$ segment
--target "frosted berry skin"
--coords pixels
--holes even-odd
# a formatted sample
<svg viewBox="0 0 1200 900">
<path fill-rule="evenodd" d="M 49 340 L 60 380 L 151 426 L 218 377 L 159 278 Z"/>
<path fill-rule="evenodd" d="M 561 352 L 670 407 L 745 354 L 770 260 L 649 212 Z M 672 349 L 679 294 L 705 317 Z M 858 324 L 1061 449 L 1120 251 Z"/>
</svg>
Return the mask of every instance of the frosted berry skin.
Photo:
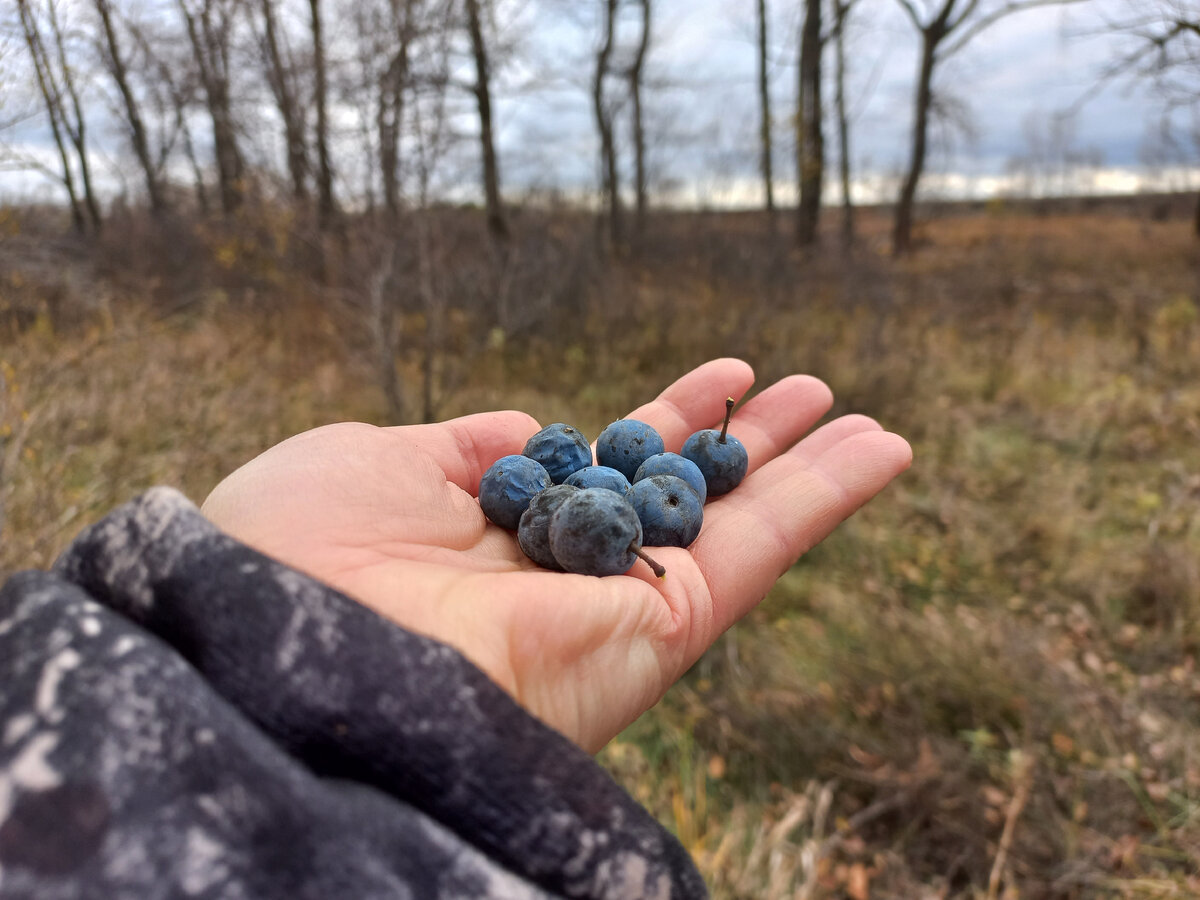
<svg viewBox="0 0 1200 900">
<path fill-rule="evenodd" d="M 705 478 L 709 498 L 719 496 L 729 492 L 739 484 L 745 476 L 748 468 L 748 454 L 741 442 L 731 435 L 726 435 L 724 444 L 720 440 L 721 432 L 714 429 L 698 431 L 688 438 L 681 450 L 681 455 L 695 463 Z"/>
<path fill-rule="evenodd" d="M 643 541 L 646 546 L 663 546 L 688 547 L 700 532 L 703 521 L 703 506 L 696 492 L 681 478 L 671 475 L 653 475 L 634 483 L 631 502 L 643 527 Z"/>
<path fill-rule="evenodd" d="M 479 493 L 480 506 L 487 518 L 497 525 L 510 530 L 517 530 L 521 516 L 535 495 L 551 486 L 552 482 L 549 474 L 539 462 L 522 455 L 509 455 L 501 458 L 491 465 L 481 479 Z"/>
<path fill-rule="evenodd" d="M 702 505 L 707 500 L 707 485 L 703 474 L 694 462 L 678 454 L 668 452 L 657 454 L 649 458 L 639 467 L 633 479 L 634 483 L 654 475 L 671 475 L 681 478 L 696 491 Z"/>
<path fill-rule="evenodd" d="M 549 532 L 550 545 L 553 556 L 566 572 L 600 576 L 623 574 L 631 568 L 637 558 L 632 548 L 641 548 L 642 527 L 635 511 L 628 501 L 613 491 L 601 488 L 580 489 L 561 503 L 551 518 Z"/>
<path fill-rule="evenodd" d="M 619 471 L 607 466 L 600 465 L 586 467 L 575 472 L 563 483 L 570 484 L 582 488 L 604 488 L 615 492 L 628 499 L 632 487 L 628 478 Z"/>
<path fill-rule="evenodd" d="M 637 470 L 646 459 L 665 450 L 663 439 L 653 427 L 641 421 L 632 419 L 619 419 L 605 428 L 599 437 L 596 450 L 598 464 L 616 469 L 632 481 Z"/>
<path fill-rule="evenodd" d="M 517 532 L 519 545 L 526 556 L 541 567 L 562 572 L 562 567 L 553 556 L 549 541 L 549 528 L 552 515 L 567 498 L 580 490 L 576 486 L 565 483 L 561 485 L 554 485 L 538 493 L 521 516 Z"/>
<path fill-rule="evenodd" d="M 554 423 L 543 428 L 528 440 L 521 454 L 535 460 L 545 467 L 554 484 L 561 484 L 574 472 L 592 464 L 592 451 L 589 443 L 578 429 L 562 423 Z"/>
</svg>

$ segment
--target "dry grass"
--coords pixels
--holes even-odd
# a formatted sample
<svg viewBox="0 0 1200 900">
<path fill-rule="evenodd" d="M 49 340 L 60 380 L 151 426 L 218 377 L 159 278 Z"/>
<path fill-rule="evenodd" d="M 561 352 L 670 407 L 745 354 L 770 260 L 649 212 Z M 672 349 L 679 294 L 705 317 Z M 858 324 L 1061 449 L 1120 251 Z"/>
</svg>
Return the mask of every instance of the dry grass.
<svg viewBox="0 0 1200 900">
<path fill-rule="evenodd" d="M 855 255 L 800 259 L 771 246 L 752 217 L 665 218 L 643 256 L 602 266 L 578 222 L 527 219 L 507 270 L 466 254 L 479 233 L 446 217 L 435 230 L 444 340 L 435 368 L 439 417 L 507 405 L 594 431 L 692 364 L 718 354 L 743 355 L 764 382 L 799 369 L 826 378 L 839 398 L 837 412 L 867 412 L 914 442 L 914 470 L 787 574 L 763 606 L 719 643 L 657 709 L 606 749 L 601 759 L 694 853 L 719 898 L 1180 897 L 1200 895 L 1200 496 L 1200 273 L 1186 224 L 1116 216 L 989 214 L 929 222 L 921 254 L 897 264 L 870 237 Z M 177 226 L 175 262 L 127 261 L 119 245 L 40 259 L 20 251 L 30 227 L 11 224 L 0 248 L 0 281 L 10 313 L 0 361 L 0 571 L 47 564 L 78 529 L 145 486 L 172 482 L 198 501 L 229 470 L 292 432 L 337 419 L 385 420 L 387 413 L 362 315 L 362 282 L 339 274 L 318 289 L 289 225 L 264 215 L 237 231 Z M 419 393 L 430 314 L 399 281 L 398 373 L 411 398 Z M 496 328 L 495 293 L 507 292 L 506 328 Z M 370 268 L 369 247 L 352 267 Z"/>
</svg>

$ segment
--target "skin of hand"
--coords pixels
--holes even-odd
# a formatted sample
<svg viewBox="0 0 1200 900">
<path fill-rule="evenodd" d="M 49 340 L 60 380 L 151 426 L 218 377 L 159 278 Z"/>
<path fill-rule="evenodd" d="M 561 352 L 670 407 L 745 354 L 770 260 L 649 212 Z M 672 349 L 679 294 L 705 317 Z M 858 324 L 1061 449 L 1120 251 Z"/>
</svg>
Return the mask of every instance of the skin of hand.
<svg viewBox="0 0 1200 900">
<path fill-rule="evenodd" d="M 912 463 L 910 445 L 865 416 L 846 415 L 810 431 L 832 405 L 831 391 L 815 377 L 786 377 L 752 397 L 735 413 L 730 428 L 749 451 L 749 474 L 737 489 L 707 504 L 702 532 L 689 548 L 657 548 L 651 553 L 668 571 L 660 580 L 639 560 L 628 574 L 601 578 L 542 570 L 524 557 L 513 534 L 486 521 L 476 499 L 481 474 L 500 456 L 518 453 L 539 425 L 531 416 L 515 411 L 482 413 L 431 425 L 380 427 L 352 422 L 321 427 L 285 440 L 234 472 L 216 487 L 201 509 L 216 526 L 245 543 L 324 582 L 409 629 L 457 647 L 531 713 L 593 753 L 656 702 L 722 633 L 752 609 L 788 567 Z M 722 358 L 697 367 L 629 416 L 650 423 L 675 451 L 692 432 L 721 422 L 726 396 L 741 397 L 753 383 L 752 369 L 743 361 Z"/>
</svg>

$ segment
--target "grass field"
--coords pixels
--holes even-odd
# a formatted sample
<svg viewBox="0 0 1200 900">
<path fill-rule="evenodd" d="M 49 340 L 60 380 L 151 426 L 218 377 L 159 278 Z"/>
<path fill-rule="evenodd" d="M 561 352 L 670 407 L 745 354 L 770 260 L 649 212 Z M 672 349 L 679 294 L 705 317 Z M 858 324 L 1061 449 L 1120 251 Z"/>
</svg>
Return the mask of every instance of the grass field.
<svg viewBox="0 0 1200 900">
<path fill-rule="evenodd" d="M 399 300 L 394 360 L 406 407 L 444 416 L 515 406 L 545 421 L 572 421 L 591 434 L 698 362 L 722 354 L 750 360 L 762 384 L 799 370 L 827 380 L 841 412 L 865 412 L 913 442 L 914 468 L 784 576 L 762 606 L 721 640 L 660 705 L 602 752 L 602 763 L 684 841 L 719 898 L 1044 898 L 1200 896 L 1200 327 L 1200 251 L 1184 220 L 1155 221 L 1131 212 L 1033 215 L 1001 207 L 929 222 L 918 254 L 896 262 L 880 252 L 886 222 L 866 216 L 861 248 L 802 257 L 772 245 L 753 216 L 664 217 L 643 254 L 606 263 L 592 251 L 588 227 L 529 217 L 500 277 L 470 249 L 477 233 L 447 221 L 432 227 L 424 298 Z M 157 239 L 133 218 L 88 249 L 46 239 L 44 227 L 11 213 L 0 224 L 0 573 L 48 564 L 79 529 L 149 485 L 173 483 L 198 502 L 230 470 L 291 433 L 335 420 L 390 421 L 369 320 L 369 280 L 355 280 L 354 246 L 315 280 L 288 225 L 264 214 L 231 230 L 191 223 Z"/>
</svg>

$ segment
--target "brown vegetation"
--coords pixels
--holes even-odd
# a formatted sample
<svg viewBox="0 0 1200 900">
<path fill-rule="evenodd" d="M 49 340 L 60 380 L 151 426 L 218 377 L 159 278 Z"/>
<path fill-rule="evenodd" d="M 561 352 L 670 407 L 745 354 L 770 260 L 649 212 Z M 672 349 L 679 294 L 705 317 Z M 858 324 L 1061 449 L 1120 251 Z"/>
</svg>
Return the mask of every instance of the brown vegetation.
<svg viewBox="0 0 1200 900">
<path fill-rule="evenodd" d="M 61 212 L 4 212 L 0 230 L 0 572 L 48 564 L 79 529 L 150 484 L 174 483 L 198 501 L 231 469 L 293 432 L 335 420 L 391 421 L 379 348 L 388 349 L 403 419 L 512 407 L 595 431 L 695 363 L 720 354 L 746 357 L 763 383 L 797 370 L 824 377 L 838 396 L 837 412 L 866 412 L 914 443 L 914 469 L 785 575 L 763 605 L 720 642 L 661 704 L 605 750 L 601 760 L 692 850 L 718 897 L 1182 897 L 1200 894 L 1200 469 L 1200 276 L 1187 220 L 1122 210 L 1106 215 L 1005 209 L 935 217 L 917 233 L 925 252 L 894 261 L 885 214 L 863 210 L 854 255 L 797 258 L 770 241 L 765 215 L 651 215 L 642 252 L 616 264 L 596 256 L 590 219 L 513 208 L 507 252 L 492 254 L 483 215 L 445 208 L 403 220 L 399 240 L 385 246 L 370 223 L 347 221 L 347 246 L 317 260 L 302 222 L 246 199 L 233 221 L 163 219 L 117 212 L 93 245 L 62 238 Z M 386 321 L 372 315 L 372 290 L 395 314 Z"/>
</svg>

